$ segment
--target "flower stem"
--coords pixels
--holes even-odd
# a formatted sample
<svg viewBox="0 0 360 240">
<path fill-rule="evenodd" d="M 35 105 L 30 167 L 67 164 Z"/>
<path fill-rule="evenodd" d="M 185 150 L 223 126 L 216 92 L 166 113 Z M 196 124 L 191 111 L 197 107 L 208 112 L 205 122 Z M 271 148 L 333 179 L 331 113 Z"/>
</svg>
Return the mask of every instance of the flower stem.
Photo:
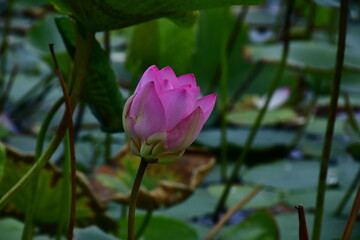
<svg viewBox="0 0 360 240">
<path fill-rule="evenodd" d="M 346 33 L 347 22 L 348 8 L 348 0 L 341 0 L 340 12 L 339 27 L 339 37 L 337 51 L 337 56 L 335 70 L 334 79 L 332 83 L 332 91 L 331 96 L 330 109 L 323 148 L 320 169 L 317 192 L 316 209 L 312 235 L 312 240 L 319 240 L 321 235 L 322 221 L 324 206 L 326 186 L 326 181 L 330 155 L 335 122 L 337 109 L 337 106 L 340 88 L 341 76 L 343 67 L 344 55 L 345 51 Z"/>
<path fill-rule="evenodd" d="M 146 170 L 148 164 L 146 160 L 143 158 L 141 158 L 141 161 L 135 178 L 130 197 L 129 209 L 128 218 L 128 240 L 135 240 L 135 233 L 134 229 L 135 225 L 135 214 L 137 198 L 141 183 L 143 177 Z"/>
<path fill-rule="evenodd" d="M 224 209 L 225 203 L 228 196 L 230 192 L 231 187 L 238 175 L 238 173 L 243 164 L 249 150 L 250 149 L 254 139 L 267 110 L 268 106 L 273 94 L 282 78 L 283 72 L 285 67 L 289 49 L 289 44 L 288 33 L 290 26 L 290 18 L 293 7 L 294 1 L 288 1 L 287 11 L 284 29 L 284 44 L 281 61 L 280 62 L 279 67 L 270 87 L 269 93 L 264 106 L 261 110 L 251 130 L 246 142 L 243 150 L 233 169 L 232 173 L 227 182 L 227 184 L 216 207 L 214 214 L 214 218 L 222 210 Z"/>
</svg>

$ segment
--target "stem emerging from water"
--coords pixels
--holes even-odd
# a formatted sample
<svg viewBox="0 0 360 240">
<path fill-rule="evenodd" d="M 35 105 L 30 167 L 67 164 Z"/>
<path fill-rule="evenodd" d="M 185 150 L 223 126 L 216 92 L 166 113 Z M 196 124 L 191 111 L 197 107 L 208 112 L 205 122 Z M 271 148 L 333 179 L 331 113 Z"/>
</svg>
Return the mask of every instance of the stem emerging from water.
<svg viewBox="0 0 360 240">
<path fill-rule="evenodd" d="M 317 192 L 316 209 L 312 235 L 312 240 L 319 240 L 321 235 L 322 221 L 324 206 L 326 186 L 327 171 L 328 169 L 332 140 L 334 129 L 338 100 L 340 88 L 341 76 L 343 67 L 344 55 L 345 51 L 346 33 L 347 22 L 348 8 L 348 0 L 341 0 L 340 14 L 339 27 L 339 38 L 338 42 L 337 55 L 334 78 L 332 88 L 330 107 L 330 111 L 326 130 L 324 143 L 323 147 Z"/>
<path fill-rule="evenodd" d="M 135 240 L 135 230 L 134 232 L 135 224 L 135 214 L 137 198 L 141 183 L 143 177 L 146 170 L 148 164 L 147 161 L 143 158 L 141 158 L 141 160 L 137 173 L 132 189 L 130 197 L 129 209 L 128 218 L 128 240 Z"/>
</svg>

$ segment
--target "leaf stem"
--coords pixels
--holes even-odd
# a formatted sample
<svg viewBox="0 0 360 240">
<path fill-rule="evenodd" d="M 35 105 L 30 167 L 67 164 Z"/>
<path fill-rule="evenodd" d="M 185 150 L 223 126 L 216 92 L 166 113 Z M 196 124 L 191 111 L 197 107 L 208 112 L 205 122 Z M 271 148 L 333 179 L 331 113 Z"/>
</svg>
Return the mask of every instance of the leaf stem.
<svg viewBox="0 0 360 240">
<path fill-rule="evenodd" d="M 72 117 L 72 110 L 70 96 L 69 96 L 66 84 L 59 67 L 57 59 L 54 51 L 53 44 L 48 45 L 55 65 L 55 69 L 59 79 L 63 93 L 66 109 L 65 115 L 67 123 L 68 130 L 69 136 L 70 154 L 71 166 L 71 204 L 70 217 L 68 233 L 68 240 L 72 240 L 73 236 L 73 230 L 75 222 L 76 194 L 76 161 L 74 137 L 74 129 Z"/>
<path fill-rule="evenodd" d="M 222 210 L 224 209 L 225 203 L 228 196 L 230 192 L 231 187 L 238 175 L 238 173 L 243 164 L 249 150 L 254 140 L 258 130 L 267 110 L 270 101 L 274 92 L 279 84 L 279 83 L 282 78 L 283 72 L 285 67 L 289 49 L 289 43 L 288 34 L 290 26 L 290 17 L 292 12 L 293 6 L 294 1 L 288 1 L 287 10 L 284 28 L 284 45 L 281 60 L 277 71 L 272 82 L 265 104 L 261 110 L 251 130 L 239 159 L 238 159 L 230 177 L 227 182 L 226 186 L 217 205 L 214 214 L 214 218 Z"/>
<path fill-rule="evenodd" d="M 355 190 L 358 184 L 359 184 L 360 178 L 360 168 L 359 168 L 357 173 L 350 186 L 347 190 L 341 201 L 336 209 L 336 210 L 334 213 L 335 216 L 340 216 L 345 206 L 350 198 L 352 194 Z"/>
<path fill-rule="evenodd" d="M 136 233 L 135 235 L 135 239 L 140 239 L 140 238 L 144 233 L 151 219 L 153 211 L 151 210 L 147 210 L 145 218 L 142 223 L 140 227 Z"/>
<path fill-rule="evenodd" d="M 347 20 L 348 10 L 348 0 L 341 0 L 340 12 L 339 27 L 339 37 L 337 50 L 337 54 L 334 78 L 332 84 L 332 88 L 330 106 L 330 111 L 328 119 L 323 148 L 318 182 L 315 216 L 312 235 L 312 240 L 319 240 L 321 235 L 322 221 L 324 206 L 326 186 L 326 181 L 329 162 L 330 155 L 331 151 L 332 139 L 334 131 L 334 127 L 336 118 L 337 106 L 339 94 L 340 89 L 341 77 L 343 66 L 345 49 L 346 37 Z"/>
<path fill-rule="evenodd" d="M 36 204 L 36 194 L 38 186 L 38 176 L 35 176 L 31 183 L 31 193 L 29 197 L 28 204 L 26 212 L 25 221 L 25 225 L 22 234 L 22 240 L 28 240 L 32 239 L 33 231 L 33 217 Z M 60 98 L 52 107 L 46 116 L 42 123 L 41 128 L 38 134 L 36 146 L 35 157 L 35 161 L 38 161 L 42 153 L 45 139 L 46 133 L 49 127 L 51 121 L 63 102 L 63 98 Z"/>
<path fill-rule="evenodd" d="M 223 216 L 210 231 L 204 239 L 206 240 L 210 240 L 214 238 L 221 228 L 235 213 L 237 211 L 247 203 L 262 189 L 263 189 L 263 185 L 258 185 L 244 198 L 242 199 L 227 211 Z"/>
<path fill-rule="evenodd" d="M 144 158 L 141 158 L 141 161 L 135 178 L 130 197 L 129 209 L 128 216 L 128 240 L 135 240 L 135 230 L 134 232 L 135 224 L 135 214 L 137 198 L 138 194 L 141 184 L 142 179 L 146 170 L 148 163 Z"/>
</svg>

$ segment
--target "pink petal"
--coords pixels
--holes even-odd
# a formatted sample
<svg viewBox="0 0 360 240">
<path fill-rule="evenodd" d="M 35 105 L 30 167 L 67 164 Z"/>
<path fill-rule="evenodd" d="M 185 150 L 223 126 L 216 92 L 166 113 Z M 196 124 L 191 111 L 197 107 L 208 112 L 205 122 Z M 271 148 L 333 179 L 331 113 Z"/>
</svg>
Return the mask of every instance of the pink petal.
<svg viewBox="0 0 360 240">
<path fill-rule="evenodd" d="M 167 79 L 170 80 L 171 84 L 172 84 L 173 88 L 178 88 L 180 85 L 177 78 L 175 73 L 174 72 L 171 67 L 168 66 L 163 68 L 160 71 L 160 72 L 162 75 L 163 79 Z"/>
<path fill-rule="evenodd" d="M 169 130 L 173 129 L 181 120 L 187 116 L 194 110 L 195 104 L 199 95 L 200 91 L 199 87 L 192 88 L 188 87 L 181 87 L 181 88 L 169 90 L 160 95 L 162 101 L 164 105 L 166 117 L 166 129 Z"/>
<path fill-rule="evenodd" d="M 185 118 L 172 130 L 168 132 L 167 141 L 167 149 L 170 151 L 179 151 L 183 150 L 189 146 L 196 138 L 200 132 L 203 126 L 203 122 L 204 114 L 200 107 L 197 107 L 190 115 Z"/>
<path fill-rule="evenodd" d="M 186 74 L 181 76 L 180 77 L 179 75 L 178 80 L 181 85 L 185 85 L 188 84 L 192 86 L 192 87 L 196 87 L 196 80 L 194 74 Z"/>
<path fill-rule="evenodd" d="M 199 106 L 202 110 L 204 113 L 204 124 L 210 115 L 214 107 L 216 100 L 216 94 L 210 94 L 212 95 L 208 95 L 197 100 L 195 107 Z"/>
<path fill-rule="evenodd" d="M 153 81 L 158 85 L 161 79 L 161 75 L 158 69 L 155 65 L 152 65 L 145 71 L 140 80 L 136 88 L 134 93 L 136 93 L 142 89 L 148 82 Z"/>
<path fill-rule="evenodd" d="M 160 131 L 165 130 L 166 122 L 165 110 L 160 98 L 157 93 L 155 83 L 151 81 L 144 85 L 140 90 L 135 96 L 131 105 L 130 109 L 128 113 L 128 117 L 134 119 L 134 127 L 133 125 L 135 135 L 141 138 L 146 138 L 154 133 Z"/>
</svg>

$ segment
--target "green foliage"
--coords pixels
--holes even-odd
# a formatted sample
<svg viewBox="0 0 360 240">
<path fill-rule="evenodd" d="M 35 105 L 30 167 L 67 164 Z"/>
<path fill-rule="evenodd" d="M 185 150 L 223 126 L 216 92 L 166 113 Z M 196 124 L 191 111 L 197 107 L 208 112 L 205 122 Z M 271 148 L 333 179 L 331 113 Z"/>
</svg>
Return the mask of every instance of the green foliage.
<svg viewBox="0 0 360 240">
<path fill-rule="evenodd" d="M 195 28 L 182 28 L 176 25 L 167 19 L 159 19 L 159 20 L 147 22 L 136 26 L 133 28 L 128 55 L 126 61 L 126 67 L 133 75 L 133 79 L 137 80 L 146 69 L 150 66 L 154 64 L 161 68 L 167 66 L 171 66 L 177 75 L 187 74 L 189 69 L 193 51 L 193 47 L 195 39 Z M 137 83 L 137 81 L 133 81 L 133 88 Z"/>
<path fill-rule="evenodd" d="M 60 215 L 63 211 L 57 201 L 62 198 L 62 192 L 63 174 L 55 169 L 53 165 L 49 164 L 38 175 L 38 190 L 36 194 L 36 205 L 34 213 L 34 221 L 39 224 L 51 225 L 55 225 L 58 223 Z M 78 175 L 76 211 L 76 220 L 79 225 L 87 225 L 97 223 L 99 223 L 103 226 L 109 224 L 107 227 L 111 227 L 111 220 L 104 216 L 103 209 L 102 207 L 94 196 L 90 194 L 89 187 Z M 33 163 L 34 159 L 32 156 L 24 155 L 20 155 L 12 150 L 6 149 L 6 160 L 1 162 L 0 168 L 6 169 L 5 170 L 1 181 L 8 184 L 0 184 L 0 196 L 3 196 L 29 169 Z M 22 192 L 14 197 L 9 206 L 8 206 L 0 212 L 2 216 L 11 216 L 18 215 L 23 216 L 26 210 L 30 193 L 32 192 L 30 188 L 25 188 Z"/>
<path fill-rule="evenodd" d="M 154 215 L 151 219 L 142 237 L 143 240 L 156 240 L 163 239 L 182 240 L 186 239 L 187 240 L 199 240 L 196 231 L 188 224 L 183 221 L 176 219 L 162 216 L 158 216 Z M 126 219 L 120 221 L 120 237 L 126 240 L 126 234 L 127 224 Z M 145 217 L 144 215 L 137 215 L 135 221 L 136 225 L 135 226 L 135 232 L 138 230 Z"/>
<path fill-rule="evenodd" d="M 101 47 L 98 42 L 95 42 L 91 54 L 90 64 L 88 73 L 86 75 L 83 90 L 81 94 L 81 99 L 89 106 L 93 113 L 100 123 L 103 131 L 108 132 L 117 132 L 122 131 L 122 117 L 123 102 L 115 76 L 111 68 L 108 57 L 105 52 Z M 67 47 L 69 54 L 74 58 L 75 50 L 75 33 L 72 31 L 73 23 L 69 18 L 60 18 L 56 19 L 57 25 Z"/>
<path fill-rule="evenodd" d="M 149 1 L 133 0 L 120 1 L 114 0 L 107 0 L 103 1 L 97 0 L 86 1 L 58 0 L 51 0 L 51 1 L 59 11 L 72 16 L 84 25 L 88 29 L 95 32 L 100 31 L 112 30 L 126 27 L 162 17 L 175 18 L 177 22 L 187 25 L 189 21 L 193 23 L 194 14 L 188 13 L 193 11 L 208 8 L 222 7 L 232 5 L 253 5 L 263 3 L 263 0 L 178 0 L 164 0 L 160 1 L 156 0 Z"/>
<path fill-rule="evenodd" d="M 258 211 L 249 216 L 246 220 L 242 222 L 238 225 L 231 227 L 225 231 L 222 235 L 223 239 L 236 240 L 274 240 L 279 239 L 279 232 L 276 221 L 270 213 L 263 211 Z"/>
</svg>

